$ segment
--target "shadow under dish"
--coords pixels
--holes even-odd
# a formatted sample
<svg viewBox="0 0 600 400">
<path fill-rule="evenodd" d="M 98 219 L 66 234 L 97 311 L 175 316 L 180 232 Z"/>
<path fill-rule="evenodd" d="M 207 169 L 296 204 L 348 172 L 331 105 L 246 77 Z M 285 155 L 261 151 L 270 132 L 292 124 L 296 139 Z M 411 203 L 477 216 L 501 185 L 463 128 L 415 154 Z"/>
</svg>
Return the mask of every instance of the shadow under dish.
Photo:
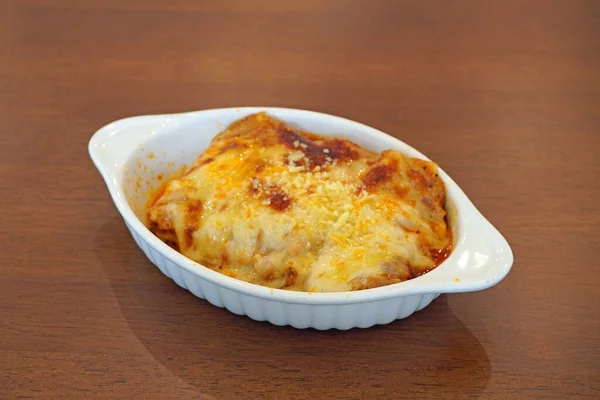
<svg viewBox="0 0 600 400">
<path fill-rule="evenodd" d="M 265 322 L 257 322 L 216 307 L 181 288 L 155 268 L 128 237 L 128 233 L 120 218 L 115 217 L 107 220 L 95 236 L 95 251 L 113 290 L 123 316 L 132 331 L 156 361 L 207 397 L 231 400 L 253 398 L 276 399 L 280 398 L 301 399 L 330 398 L 360 399 L 367 396 L 375 398 L 413 397 L 430 391 L 434 398 L 478 398 L 485 389 L 491 374 L 490 362 L 484 348 L 472 333 L 451 311 L 444 294 L 425 309 L 404 320 L 398 320 L 388 325 L 347 331 L 298 330 L 290 327 L 278 327 Z"/>
</svg>

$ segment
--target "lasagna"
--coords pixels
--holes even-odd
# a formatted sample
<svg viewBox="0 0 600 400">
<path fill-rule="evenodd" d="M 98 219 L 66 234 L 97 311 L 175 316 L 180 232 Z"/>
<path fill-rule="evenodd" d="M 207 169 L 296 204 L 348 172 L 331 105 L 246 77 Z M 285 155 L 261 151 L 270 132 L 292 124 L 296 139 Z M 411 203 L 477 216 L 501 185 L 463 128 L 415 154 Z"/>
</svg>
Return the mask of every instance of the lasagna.
<svg viewBox="0 0 600 400">
<path fill-rule="evenodd" d="M 401 152 L 387 150 L 377 155 L 347 140 L 298 131 L 264 113 L 257 113 L 236 121 L 215 137 L 211 144 L 183 174 L 167 182 L 149 203 L 146 213 L 148 227 L 160 239 L 193 261 L 229 276 L 248 282 L 273 288 L 312 292 L 334 292 L 360 290 L 402 282 L 419 276 L 433 269 L 448 256 L 453 241 L 445 216 L 445 188 L 434 163 L 404 156 Z"/>
</svg>

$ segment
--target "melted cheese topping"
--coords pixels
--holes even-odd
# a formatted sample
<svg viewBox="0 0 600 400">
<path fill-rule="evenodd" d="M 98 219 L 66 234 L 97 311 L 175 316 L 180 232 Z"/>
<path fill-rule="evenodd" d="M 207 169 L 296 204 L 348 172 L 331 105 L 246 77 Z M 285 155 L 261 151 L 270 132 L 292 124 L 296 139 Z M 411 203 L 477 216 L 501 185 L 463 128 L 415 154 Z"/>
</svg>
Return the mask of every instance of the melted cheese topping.
<svg viewBox="0 0 600 400">
<path fill-rule="evenodd" d="M 161 239 L 194 261 L 238 279 L 270 287 L 304 291 L 334 292 L 363 289 L 395 283 L 416 277 L 436 267 L 449 254 L 452 236 L 445 221 L 445 188 L 433 163 L 407 157 L 390 150 L 375 154 L 345 140 L 298 132 L 263 113 L 251 115 L 233 124 L 215 138 L 211 145 L 181 177 L 170 181 L 147 209 L 149 228 Z"/>
</svg>

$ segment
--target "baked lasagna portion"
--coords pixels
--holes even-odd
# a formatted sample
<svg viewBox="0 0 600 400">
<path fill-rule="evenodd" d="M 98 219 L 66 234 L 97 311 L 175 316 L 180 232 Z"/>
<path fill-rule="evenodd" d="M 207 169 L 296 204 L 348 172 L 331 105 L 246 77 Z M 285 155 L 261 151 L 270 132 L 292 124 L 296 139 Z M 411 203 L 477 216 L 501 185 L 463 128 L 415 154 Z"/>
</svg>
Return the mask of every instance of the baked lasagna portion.
<svg viewBox="0 0 600 400">
<path fill-rule="evenodd" d="M 334 292 L 366 289 L 405 281 L 430 271 L 445 259 L 452 247 L 451 233 L 445 218 L 445 188 L 434 163 L 407 157 L 396 151 L 388 150 L 376 155 L 345 139 L 324 137 L 296 130 L 264 113 L 257 113 L 239 120 L 215 137 L 210 146 L 183 175 L 168 182 L 147 207 L 147 224 L 154 234 L 187 257 L 207 267 L 241 280 L 269 287 L 301 291 Z"/>
</svg>

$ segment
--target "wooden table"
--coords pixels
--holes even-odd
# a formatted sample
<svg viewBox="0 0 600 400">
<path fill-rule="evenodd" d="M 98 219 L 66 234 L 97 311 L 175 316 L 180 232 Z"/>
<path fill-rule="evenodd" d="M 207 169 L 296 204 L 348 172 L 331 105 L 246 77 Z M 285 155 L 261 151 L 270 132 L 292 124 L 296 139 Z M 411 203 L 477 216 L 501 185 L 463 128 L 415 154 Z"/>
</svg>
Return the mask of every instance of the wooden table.
<svg viewBox="0 0 600 400">
<path fill-rule="evenodd" d="M 426 398 L 445 399 L 600 398 L 600 269 L 595 252 L 600 244 L 600 211 L 597 198 L 600 185 L 600 5 L 599 1 L 311 1 L 97 0 L 4 0 L 0 6 L 0 246 L 0 398 L 242 399 L 359 399 Z M 502 284 L 481 293 L 442 296 L 426 309 L 405 320 L 366 330 L 317 332 L 274 327 L 214 307 L 182 290 L 150 264 L 130 237 L 86 151 L 92 132 L 110 121 L 127 116 L 243 105 L 274 105 L 317 110 L 340 115 L 378 127 L 423 151 L 448 171 L 512 245 L 517 262 Z"/>
</svg>

